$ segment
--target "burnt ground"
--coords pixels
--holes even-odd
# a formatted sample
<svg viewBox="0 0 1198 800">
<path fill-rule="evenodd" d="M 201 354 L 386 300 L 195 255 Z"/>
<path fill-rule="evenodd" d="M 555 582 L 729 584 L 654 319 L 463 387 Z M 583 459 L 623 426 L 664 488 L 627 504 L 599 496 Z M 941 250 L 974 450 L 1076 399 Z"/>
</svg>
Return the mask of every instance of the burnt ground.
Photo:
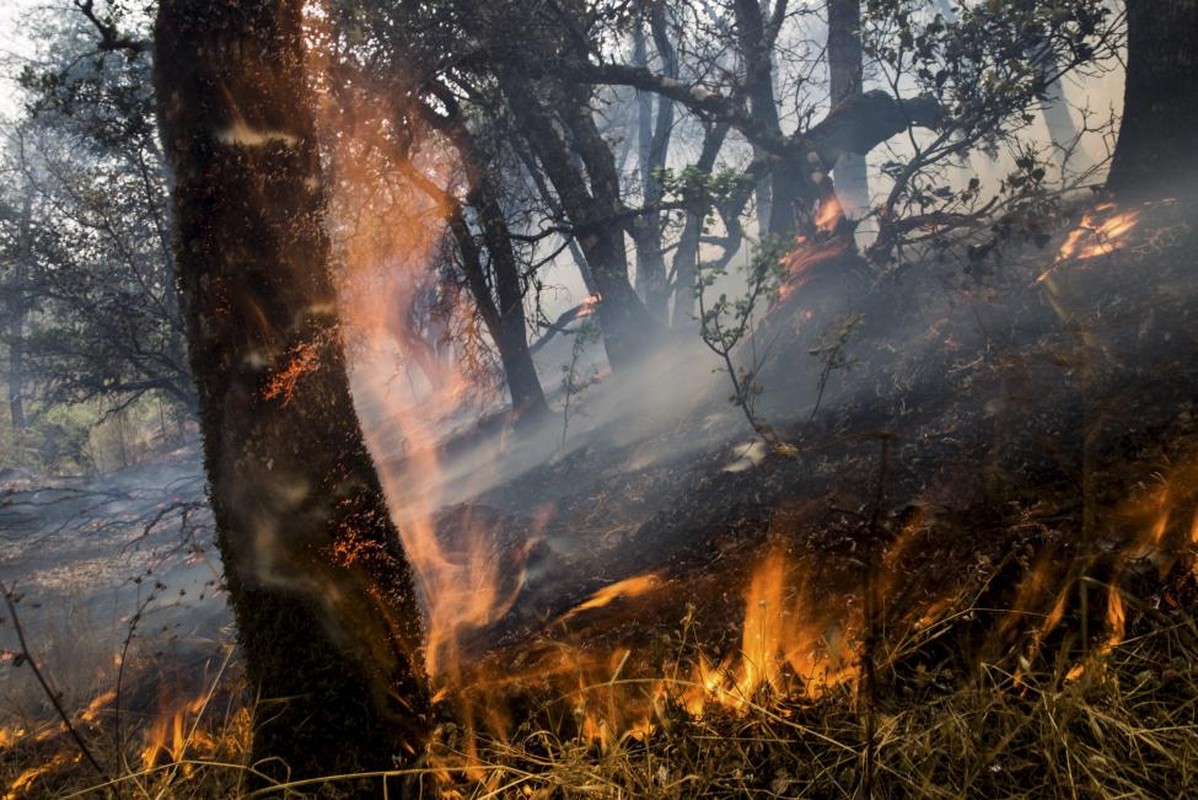
<svg viewBox="0 0 1198 800">
<path fill-rule="evenodd" d="M 799 289 L 773 306 L 761 327 L 760 411 L 786 448 L 745 450 L 752 433 L 720 383 L 675 413 L 659 412 L 649 434 L 630 433 L 627 419 L 603 415 L 570 446 L 504 477 L 476 495 L 442 510 L 437 523 L 442 540 L 453 543 L 483 532 L 492 539 L 519 594 L 501 620 L 466 637 L 466 650 L 481 663 L 515 673 L 555 657 L 562 645 L 600 654 L 627 647 L 634 655 L 624 674 L 656 674 L 690 642 L 715 660 L 739 648 L 748 578 L 766 551 L 786 554 L 790 593 L 821 632 L 868 645 L 883 684 L 908 692 L 1010 649 L 1047 661 L 1050 650 L 1085 651 L 1105 638 L 1112 586 L 1125 600 L 1127 635 L 1167 623 L 1171 610 L 1193 606 L 1193 523 L 1198 505 L 1198 324 L 1198 241 L 1192 206 L 1176 203 L 1146 207 L 1133 233 L 1104 255 L 1054 263 L 1064 231 L 1044 249 L 1011 245 L 985 263 L 933 258 L 881 271 L 848 256 L 820 260 L 803 271 Z M 0 579 L 26 594 L 21 618 L 50 632 L 49 608 L 87 608 L 85 628 L 108 636 L 95 657 L 119 648 L 131 629 L 146 658 L 201 674 L 229 617 L 215 584 L 197 448 L 103 480 L 11 481 L 0 488 Z M 618 595 L 606 605 L 574 613 L 572 609 L 603 587 L 650 573 L 651 591 Z M 479 439 L 512 435 L 493 421 L 444 445 L 469 454 Z M 818 389 L 832 343 L 849 319 L 860 319 L 846 337 L 822 394 Z M 48 637 L 78 644 L 73 621 Z M 157 691 L 148 682 L 136 703 L 152 709 Z M 1048 631 L 1045 622 L 1059 604 L 1063 621 Z M 142 619 L 133 615 L 153 595 Z"/>
<path fill-rule="evenodd" d="M 804 273 L 800 289 L 771 310 L 759 334 L 769 354 L 760 372 L 760 411 L 793 451 L 764 453 L 753 465 L 731 472 L 750 429 L 728 409 L 726 387 L 647 442 L 619 445 L 618 421 L 579 447 L 442 514 L 439 528 L 450 539 L 481 523 L 514 551 L 528 551 L 526 586 L 505 617 L 467 642 L 477 655 L 544 641 L 641 643 L 676 627 L 689 605 L 706 622 L 705 641 L 717 653 L 736 648 L 743 590 L 753 565 L 767 546 L 787 551 L 818 619 L 858 617 L 867 583 L 880 592 L 877 625 L 897 636 L 934 609 L 969 603 L 999 609 L 956 631 L 935 658 L 965 660 L 1028 635 L 1072 585 L 1065 616 L 1096 642 L 1103 634 L 1109 584 L 1139 598 L 1129 616 L 1133 626 L 1151 616 L 1145 609 L 1179 593 L 1194 546 L 1190 528 L 1198 495 L 1198 432 L 1193 389 L 1198 383 L 1198 277 L 1192 209 L 1180 202 L 1147 206 L 1131 235 L 1090 259 L 1055 261 L 1064 232 L 1046 248 L 1012 245 L 982 266 L 962 260 L 877 271 L 850 257 L 820 261 Z M 576 615 L 568 611 L 603 586 L 647 572 L 657 577 L 657 590 Z M 861 322 L 843 344 L 847 366 L 834 368 L 813 415 L 827 344 L 854 314 Z M 637 468 L 637 448 L 668 454 L 674 442 L 679 452 Z M 1014 625 L 1005 610 L 1020 605 L 1028 620 Z M 707 432 L 712 414 L 726 414 L 717 436 Z"/>
<path fill-rule="evenodd" d="M 16 616 L 32 652 L 69 709 L 80 707 L 116 687 L 119 661 L 125 660 L 123 707 L 144 715 L 156 713 L 159 683 L 174 682 L 173 691 L 195 692 L 207 665 L 230 639 L 227 629 L 231 619 L 221 587 L 219 556 L 213 547 L 211 514 L 207 507 L 199 444 L 193 443 L 176 451 L 162 452 L 145 463 L 107 475 L 43 477 L 11 475 L 0 484 L 0 581 L 16 599 Z M 5 612 L 0 638 L 5 668 L 0 670 L 0 727 L 27 726 L 50 712 L 49 702 L 26 669 L 7 668 L 20 650 L 11 614 Z"/>
</svg>

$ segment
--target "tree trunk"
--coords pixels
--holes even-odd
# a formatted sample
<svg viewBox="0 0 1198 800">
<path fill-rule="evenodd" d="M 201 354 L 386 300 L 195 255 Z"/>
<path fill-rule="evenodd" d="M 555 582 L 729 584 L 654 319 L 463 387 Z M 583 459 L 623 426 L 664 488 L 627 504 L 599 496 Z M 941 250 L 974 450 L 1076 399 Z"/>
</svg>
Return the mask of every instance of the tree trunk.
<svg viewBox="0 0 1198 800">
<path fill-rule="evenodd" d="M 652 111 L 652 95 L 647 92 L 638 92 L 637 119 L 638 161 L 644 207 L 651 208 L 660 203 L 663 197 L 663 189 L 658 172 L 666 166 L 674 119 L 674 104 L 669 98 L 657 95 L 656 119 Z M 637 287 L 649 312 L 662 323 L 668 320 L 669 289 L 662 243 L 662 234 L 665 221 L 663 213 L 646 211 L 634 221 L 633 233 L 636 246 L 637 270 Z M 665 4 L 657 2 L 648 11 L 655 45 L 662 62 L 662 74 L 671 79 L 678 79 L 678 61 L 666 29 Z M 648 68 L 644 31 L 639 24 L 634 31 L 634 64 Z"/>
<path fill-rule="evenodd" d="M 479 220 L 491 267 L 494 291 L 483 262 L 482 251 L 467 223 L 462 207 L 455 203 L 448 224 L 457 244 L 468 286 L 482 320 L 498 349 L 511 397 L 513 414 L 517 422 L 530 422 L 544 416 L 548 408 L 529 350 L 519 273 L 506 224 L 499 206 L 486 185 L 479 183 L 470 198 L 479 205 Z"/>
<path fill-rule="evenodd" d="M 25 413 L 23 387 L 25 380 L 25 326 L 29 310 L 28 289 L 27 283 L 33 242 L 32 218 L 33 186 L 27 184 L 22 204 L 18 234 L 19 238 L 13 277 L 15 290 L 10 301 L 12 317 L 10 325 L 8 388 L 11 426 L 16 440 L 18 458 L 23 459 L 24 434 L 27 428 L 27 421 Z"/>
<path fill-rule="evenodd" d="M 781 138 L 782 134 L 773 84 L 772 44 L 759 0 L 735 0 L 734 11 L 737 28 L 737 45 L 744 63 L 746 92 L 749 112 L 757 123 L 771 135 Z M 791 182 L 792 176 L 773 172 L 758 181 L 756 187 L 757 207 L 756 211 L 760 235 L 774 234 L 783 238 L 793 232 L 795 192 Z M 753 158 L 757 160 L 767 157 L 765 151 L 754 141 Z"/>
<path fill-rule="evenodd" d="M 833 108 L 863 93 L 863 60 L 860 36 L 861 19 L 860 0 L 828 0 L 828 32 L 827 51 L 830 85 L 830 103 Z M 845 216 L 859 219 L 870 207 L 865 154 L 845 153 L 833 165 L 835 180 L 835 192 Z"/>
<path fill-rule="evenodd" d="M 174 175 L 175 247 L 193 371 L 198 384 L 206 468 L 225 574 L 252 689 L 257 695 L 252 761 L 258 771 L 279 779 L 384 769 L 418 758 L 431 724 L 423 674 L 421 615 L 410 572 L 354 412 L 347 380 L 323 218 L 325 202 L 304 63 L 300 0 L 246 0 L 238 4 L 188 0 L 164 0 L 159 9 L 155 39 L 155 81 L 163 140 Z M 378 797 L 378 787 L 359 784 L 352 791 Z"/>
<path fill-rule="evenodd" d="M 612 155 L 589 117 L 589 106 L 580 105 L 578 96 L 565 95 L 559 109 L 561 123 L 570 133 L 586 170 L 579 169 L 541 102 L 532 95 L 535 88 L 509 75 L 504 82 L 504 89 L 514 116 L 540 162 L 574 228 L 574 234 L 584 255 L 600 297 L 597 310 L 609 363 L 616 372 L 633 366 L 651 349 L 662 328 L 646 310 L 629 282 L 623 227 L 614 219 L 623 208 L 619 200 L 619 182 Z M 553 86 L 557 91 L 566 94 L 562 86 Z"/>
<path fill-rule="evenodd" d="M 1151 196 L 1164 197 L 1178 192 L 1193 193 L 1198 175 L 1198 150 L 1195 146 L 1195 133 L 1198 129 L 1198 0 L 1127 0 L 1128 53 L 1123 118 L 1107 185 L 1120 199 L 1133 200 Z"/>
<path fill-rule="evenodd" d="M 687 209 L 683 228 L 680 234 L 673 261 L 674 282 L 672 328 L 698 330 L 698 311 L 696 303 L 697 277 L 701 238 L 708 210 L 701 206 Z M 725 123 L 709 128 L 705 133 L 700 154 L 695 167 L 702 175 L 710 175 L 730 127 Z"/>
</svg>

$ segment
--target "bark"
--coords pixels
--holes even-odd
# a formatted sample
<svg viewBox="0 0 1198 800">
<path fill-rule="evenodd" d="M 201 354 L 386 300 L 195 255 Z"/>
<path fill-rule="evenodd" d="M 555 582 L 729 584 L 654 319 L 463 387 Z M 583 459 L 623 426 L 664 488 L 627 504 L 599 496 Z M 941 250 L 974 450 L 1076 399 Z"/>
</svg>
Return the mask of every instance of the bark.
<svg viewBox="0 0 1198 800">
<path fill-rule="evenodd" d="M 495 181 L 482 161 L 485 157 L 474 136 L 466 126 L 451 95 L 442 91 L 440 95 L 450 111 L 449 116 L 439 116 L 427 108 L 423 109 L 424 118 L 446 134 L 457 150 L 466 170 L 468 183 L 467 204 L 476 208 L 490 270 L 485 269 L 483 255 L 466 221 L 461 204 L 432 185 L 425 188 L 451 207 L 450 230 L 458 246 L 469 289 L 485 325 L 499 352 L 512 402 L 513 414 L 517 422 L 530 422 L 543 416 L 548 409 L 528 344 L 523 288 L 519 265 Z"/>
<path fill-rule="evenodd" d="M 827 51 L 830 85 L 830 103 L 833 108 L 861 95 L 863 91 L 863 59 L 860 32 L 861 23 L 860 0 L 828 0 L 828 34 Z M 836 195 L 846 216 L 859 218 L 870 206 L 865 155 L 856 153 L 846 153 L 830 166 L 834 168 Z"/>
<path fill-rule="evenodd" d="M 27 280 L 33 244 L 32 217 L 33 187 L 27 186 L 20 213 L 18 250 L 13 266 L 14 291 L 10 299 L 12 319 L 10 325 L 8 389 L 11 426 L 17 438 L 18 447 L 22 444 L 21 439 L 28 426 L 24 406 L 23 386 L 25 381 L 25 325 L 29 309 Z"/>
<path fill-rule="evenodd" d="M 737 26 L 737 43 L 745 72 L 744 83 L 749 113 L 757 125 L 772 138 L 782 138 L 782 133 L 773 86 L 772 37 L 758 0 L 737 0 L 734 9 Z M 783 175 L 775 171 L 758 181 L 756 188 L 757 214 L 761 235 L 772 233 L 782 236 L 793 230 L 794 186 L 791 182 L 792 176 Z M 760 142 L 753 141 L 754 159 L 764 158 L 765 150 Z M 785 8 L 785 2 L 779 0 L 779 8 Z"/>
<path fill-rule="evenodd" d="M 682 231 L 679 236 L 673 262 L 674 282 L 674 297 L 672 327 L 678 329 L 688 327 L 697 328 L 696 285 L 700 243 L 706 214 L 705 207 L 687 208 Z M 704 175 L 710 174 L 730 128 L 727 124 L 719 124 L 707 131 L 696 167 Z"/>
<path fill-rule="evenodd" d="M 1181 193 L 1192 193 L 1198 176 L 1198 150 L 1195 146 L 1195 132 L 1198 128 L 1198 0 L 1126 0 L 1128 50 L 1123 118 L 1107 185 L 1120 198 L 1130 200 Z"/>
<path fill-rule="evenodd" d="M 166 0 L 159 7 L 155 40 L 155 80 L 162 137 L 174 178 L 175 248 L 193 371 L 198 385 L 206 467 L 219 544 L 251 687 L 258 697 L 251 761 L 272 778 L 294 778 L 389 768 L 418 758 L 431 725 L 423 674 L 421 614 L 410 573 L 353 408 L 349 391 L 323 221 L 325 201 L 303 58 L 300 0 L 260 0 L 235 4 Z M 378 797 L 378 786 L 355 785 L 352 792 Z"/>
<path fill-rule="evenodd" d="M 663 188 L 656 174 L 666 165 L 674 118 L 674 103 L 668 97 L 657 96 L 657 109 L 654 117 L 651 92 L 639 92 L 637 100 L 637 133 L 642 202 L 646 209 L 655 206 L 663 199 Z M 661 212 L 646 212 L 635 219 L 633 229 L 637 262 L 637 286 L 648 310 L 659 321 L 667 321 L 669 296 L 665 262 L 662 252 L 662 232 L 665 221 Z M 663 62 L 663 74 L 672 79 L 677 77 L 678 69 L 677 59 L 666 30 L 665 4 L 657 3 L 650 10 L 650 24 L 656 49 Z M 634 63 L 645 68 L 648 63 L 644 31 L 639 26 L 634 32 Z"/>
<path fill-rule="evenodd" d="M 620 202 L 619 183 L 612 154 L 594 127 L 588 105 L 558 86 L 560 124 L 568 132 L 584 169 L 580 169 L 545 107 L 534 95 L 535 88 L 509 74 L 505 80 L 505 92 L 516 120 L 539 161 L 574 229 L 575 236 L 589 266 L 593 280 L 601 298 L 597 310 L 608 360 L 615 372 L 635 365 L 655 342 L 660 329 L 639 299 L 629 282 L 623 228 L 612 221 L 624 209 Z"/>
<path fill-rule="evenodd" d="M 468 224 L 461 204 L 455 204 L 450 217 L 450 230 L 458 247 L 467 284 L 483 322 L 499 351 L 512 401 L 512 411 L 517 422 L 529 422 L 544 416 L 548 408 L 532 359 L 526 336 L 526 324 L 519 274 L 507 227 L 498 204 L 483 186 L 474 197 L 478 205 L 479 222 L 489 258 L 490 272 L 484 265 L 483 252 Z M 494 292 L 488 276 L 489 271 L 494 278 Z"/>
</svg>

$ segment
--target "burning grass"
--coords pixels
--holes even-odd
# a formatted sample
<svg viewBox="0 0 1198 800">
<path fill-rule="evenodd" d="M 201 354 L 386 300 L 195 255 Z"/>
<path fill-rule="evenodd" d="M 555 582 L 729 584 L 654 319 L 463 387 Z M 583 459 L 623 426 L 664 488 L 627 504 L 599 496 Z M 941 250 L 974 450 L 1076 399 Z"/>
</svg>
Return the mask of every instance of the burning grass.
<svg viewBox="0 0 1198 800">
<path fill-rule="evenodd" d="M 61 729 L 27 724 L 0 732 L 0 770 L 11 797 L 125 794 L 157 797 L 334 795 L 365 785 L 446 798 L 939 797 L 1185 797 L 1198 769 L 1198 415 L 1193 406 L 1196 289 L 1191 255 L 1198 243 L 1184 213 L 1165 205 L 1128 213 L 1097 208 L 1057 250 L 1012 263 L 1000 292 L 945 292 L 861 290 L 862 303 L 903 307 L 907 317 L 883 326 L 872 306 L 850 345 L 860 366 L 841 376 L 817 415 L 795 398 L 814 373 L 798 369 L 822 321 L 844 318 L 849 277 L 839 264 L 816 264 L 767 320 L 796 387 L 778 427 L 798 453 L 768 455 L 739 471 L 726 470 L 734 448 L 726 442 L 673 459 L 638 455 L 637 444 L 579 448 L 447 510 L 430 493 L 403 526 L 436 546 L 413 559 L 447 578 L 431 638 L 442 723 L 419 768 L 386 774 L 328 777 L 246 791 L 254 766 L 245 763 L 249 713 L 237 683 L 210 673 L 201 691 L 170 686 L 116 715 L 115 700 L 80 705 L 73 722 L 110 775 L 97 779 Z M 431 457 L 418 463 L 430 481 L 446 466 Z M 698 428 L 681 422 L 675 435 L 687 440 Z M 670 451 L 666 440 L 640 452 Z"/>
<path fill-rule="evenodd" d="M 1078 591 L 1043 574 L 1049 561 L 1016 546 L 1008 558 L 971 572 L 955 595 L 932 605 L 894 603 L 870 652 L 860 623 L 846 622 L 839 657 L 828 633 L 838 626 L 813 624 L 800 611 L 803 592 L 794 562 L 777 551 L 767 553 L 745 574 L 738 626 L 707 619 L 694 604 L 673 628 L 652 630 L 632 648 L 607 648 L 608 638 L 627 631 L 624 623 L 591 619 L 589 627 L 500 658 L 501 676 L 482 663 L 466 680 L 477 694 L 447 696 L 446 716 L 424 768 L 389 774 L 394 782 L 441 798 L 726 797 L 1183 797 L 1198 767 L 1198 589 L 1189 562 L 1175 561 L 1164 578 L 1154 569 L 1142 595 L 1094 583 L 1094 617 L 1106 619 L 1085 642 Z M 333 796 L 365 776 L 344 776 L 246 791 L 253 766 L 245 763 L 250 719 L 235 671 L 214 670 L 197 696 L 162 683 L 157 710 L 146 714 L 125 711 L 121 734 L 111 691 L 74 713 L 72 721 L 110 775 L 98 780 L 58 724 L 5 731 L 0 769 L 8 797 L 134 796 L 155 798 Z M 624 612 L 644 612 L 653 592 L 669 592 L 670 584 L 654 580 L 603 606 L 593 604 L 568 621 L 624 604 Z M 879 587 L 894 579 L 885 566 L 901 562 L 907 543 L 900 534 L 879 563 Z M 740 627 L 740 638 L 723 654 L 708 649 L 720 631 Z M 1015 573 L 1024 579 L 1001 593 L 991 593 Z M 1112 597 L 1119 597 L 1122 615 L 1111 618 Z M 999 594 L 1012 599 L 1008 607 L 995 606 Z"/>
</svg>

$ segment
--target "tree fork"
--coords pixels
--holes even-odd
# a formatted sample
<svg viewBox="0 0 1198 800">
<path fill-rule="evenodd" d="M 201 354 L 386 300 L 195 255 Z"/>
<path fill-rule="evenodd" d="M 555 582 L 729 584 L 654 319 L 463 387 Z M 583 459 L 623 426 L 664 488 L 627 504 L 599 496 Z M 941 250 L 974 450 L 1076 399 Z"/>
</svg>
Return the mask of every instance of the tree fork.
<svg viewBox="0 0 1198 800">
<path fill-rule="evenodd" d="M 421 613 L 413 581 L 351 402 L 323 223 L 325 204 L 310 93 L 305 77 L 301 0 L 255 0 L 234 4 L 189 0 L 164 0 L 159 7 L 155 40 L 155 80 L 162 137 L 174 176 L 175 250 L 193 371 L 198 385 L 206 467 L 221 554 L 251 686 L 258 696 L 252 756 L 255 768 L 273 780 L 386 769 L 418 759 L 432 724 L 423 670 Z M 349 790 L 377 796 L 377 784 Z"/>
</svg>

